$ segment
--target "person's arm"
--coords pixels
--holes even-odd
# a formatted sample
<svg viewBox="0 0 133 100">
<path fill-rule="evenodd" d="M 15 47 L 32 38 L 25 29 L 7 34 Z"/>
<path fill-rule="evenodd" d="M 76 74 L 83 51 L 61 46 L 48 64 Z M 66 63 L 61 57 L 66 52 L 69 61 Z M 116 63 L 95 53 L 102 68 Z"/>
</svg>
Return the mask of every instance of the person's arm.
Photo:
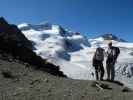
<svg viewBox="0 0 133 100">
<path fill-rule="evenodd" d="M 93 68 L 95 65 L 94 66 L 95 60 L 95 52 L 92 59 L 92 64 Z"/>
<path fill-rule="evenodd" d="M 115 58 L 114 59 L 115 63 L 117 63 L 117 59 L 120 53 L 120 49 L 118 47 L 114 48 L 116 49 L 117 54 Z"/>
<path fill-rule="evenodd" d="M 116 50 L 117 48 L 117 52 L 116 61 L 120 53 L 120 50 L 117 46 Z"/>
<path fill-rule="evenodd" d="M 106 57 L 106 53 L 104 49 L 103 50 L 104 57 Z"/>
<path fill-rule="evenodd" d="M 108 49 L 103 51 L 105 52 L 104 53 L 105 57 L 108 57 Z"/>
</svg>

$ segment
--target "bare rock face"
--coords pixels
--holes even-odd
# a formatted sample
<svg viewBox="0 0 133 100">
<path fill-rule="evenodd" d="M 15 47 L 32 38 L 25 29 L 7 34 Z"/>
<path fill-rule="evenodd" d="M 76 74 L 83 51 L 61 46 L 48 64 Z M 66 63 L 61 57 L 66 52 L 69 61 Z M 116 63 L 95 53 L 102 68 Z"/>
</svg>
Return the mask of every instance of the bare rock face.
<svg viewBox="0 0 133 100">
<path fill-rule="evenodd" d="M 10 41 L 10 43 L 15 42 L 18 46 L 22 46 L 20 45 L 27 47 L 28 48 L 32 48 L 32 45 L 30 41 L 28 40 L 27 39 L 17 27 L 16 25 L 12 25 L 8 24 L 4 18 L 0 18 L 0 37 L 1 41 L 0 39 L 1 43 L 2 41 L 7 43 L 8 45 Z"/>
<path fill-rule="evenodd" d="M 59 72 L 59 67 L 54 65 L 50 63 L 46 63 L 47 61 L 43 59 L 39 56 L 38 56 L 33 52 L 33 48 L 32 44 L 22 33 L 18 28 L 16 25 L 12 25 L 7 23 L 7 22 L 4 18 L 0 18 L 0 50 L 5 51 L 3 52 L 11 54 L 14 58 L 21 60 L 20 61 L 26 62 L 32 65 L 36 66 L 36 68 L 41 69 L 52 74 L 60 76 L 65 76 L 60 70 Z"/>
</svg>

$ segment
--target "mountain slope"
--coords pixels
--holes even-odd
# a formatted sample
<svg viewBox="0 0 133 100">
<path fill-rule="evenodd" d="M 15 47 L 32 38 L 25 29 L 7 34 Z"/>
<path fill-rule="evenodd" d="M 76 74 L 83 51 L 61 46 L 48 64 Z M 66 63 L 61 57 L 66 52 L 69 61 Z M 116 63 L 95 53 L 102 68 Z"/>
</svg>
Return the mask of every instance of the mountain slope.
<svg viewBox="0 0 133 100">
<path fill-rule="evenodd" d="M 0 86 L 0 99 L 3 100 L 32 100 L 58 100 L 88 100 L 86 99 L 93 100 L 132 100 L 133 94 L 133 92 L 129 89 L 117 84 L 108 82 L 103 82 L 99 84 L 103 84 L 104 88 L 102 89 L 99 88 L 95 86 L 95 83 L 99 83 L 99 82 L 80 80 L 76 80 L 68 79 L 51 75 L 52 74 L 45 73 L 44 71 L 38 70 L 33 69 L 34 66 L 28 65 L 19 61 L 11 61 L 9 62 L 1 59 L 1 52 L 0 55 L 0 81 L 1 79 Z"/>
</svg>

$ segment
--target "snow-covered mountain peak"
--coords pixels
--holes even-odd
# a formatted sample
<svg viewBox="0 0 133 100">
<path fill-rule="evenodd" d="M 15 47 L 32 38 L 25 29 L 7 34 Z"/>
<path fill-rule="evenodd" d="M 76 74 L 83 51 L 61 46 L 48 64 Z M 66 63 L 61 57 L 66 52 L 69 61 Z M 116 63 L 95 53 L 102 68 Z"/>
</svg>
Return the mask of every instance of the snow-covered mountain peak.
<svg viewBox="0 0 133 100">
<path fill-rule="evenodd" d="M 89 43 L 90 42 L 92 47 L 97 47 L 97 45 L 100 45 L 102 47 L 107 47 L 108 43 L 111 42 L 112 42 L 114 46 L 122 47 L 126 48 L 125 47 L 129 48 L 133 48 L 133 43 L 129 43 L 125 40 L 112 34 L 105 34 L 98 36 L 98 37 L 93 39 L 89 39 Z"/>
<path fill-rule="evenodd" d="M 23 23 L 19 25 L 18 26 L 21 31 L 32 31 L 30 30 L 43 33 L 49 33 L 54 35 L 69 36 L 71 35 L 70 32 L 67 31 L 59 25 L 57 25 L 49 23 L 43 23 L 45 22 L 38 24 L 37 25 L 25 23 Z"/>
<path fill-rule="evenodd" d="M 84 48 L 90 47 L 90 42 L 89 44 L 88 39 L 83 36 L 78 32 L 73 32 L 69 30 L 64 29 L 63 27 L 59 25 L 55 25 L 47 23 L 43 24 L 35 25 L 25 23 L 17 26 L 20 28 L 20 29 L 29 40 L 31 40 L 34 46 L 35 50 L 35 52 L 45 58 L 45 57 L 54 56 L 55 58 L 55 54 L 57 56 L 59 56 L 65 59 L 69 59 L 70 57 L 69 52 L 72 52 L 80 50 Z"/>
<path fill-rule="evenodd" d="M 112 40 L 120 42 L 127 42 L 125 40 L 118 37 L 110 33 L 106 33 L 108 34 L 104 34 L 100 36 L 105 40 Z"/>
<path fill-rule="evenodd" d="M 43 23 L 36 25 L 31 24 L 27 23 L 23 23 L 17 26 L 23 31 L 30 30 L 30 29 L 39 30 L 37 31 L 41 30 L 39 31 L 43 30 L 47 30 L 52 28 L 52 24 L 48 23 Z"/>
<path fill-rule="evenodd" d="M 19 29 L 20 27 L 20 29 L 24 27 L 28 27 L 30 25 L 27 23 L 21 23 L 23 24 L 19 24 L 18 27 Z"/>
</svg>

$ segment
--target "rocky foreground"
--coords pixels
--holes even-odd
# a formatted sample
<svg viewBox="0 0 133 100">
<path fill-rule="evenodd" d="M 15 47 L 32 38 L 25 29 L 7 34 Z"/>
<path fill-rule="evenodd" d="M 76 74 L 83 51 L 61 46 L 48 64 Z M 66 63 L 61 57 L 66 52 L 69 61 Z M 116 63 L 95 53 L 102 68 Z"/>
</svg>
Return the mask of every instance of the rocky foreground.
<svg viewBox="0 0 133 100">
<path fill-rule="evenodd" d="M 34 69 L 35 67 L 30 65 L 27 63 L 22 62 L 18 60 L 13 59 L 10 57 L 4 56 L 0 56 L 0 100 L 132 100 L 133 94 L 132 90 L 131 89 L 127 88 L 122 84 L 107 82 L 106 81 L 100 82 L 90 81 L 80 80 L 76 80 L 55 76 L 43 71 Z"/>
</svg>

